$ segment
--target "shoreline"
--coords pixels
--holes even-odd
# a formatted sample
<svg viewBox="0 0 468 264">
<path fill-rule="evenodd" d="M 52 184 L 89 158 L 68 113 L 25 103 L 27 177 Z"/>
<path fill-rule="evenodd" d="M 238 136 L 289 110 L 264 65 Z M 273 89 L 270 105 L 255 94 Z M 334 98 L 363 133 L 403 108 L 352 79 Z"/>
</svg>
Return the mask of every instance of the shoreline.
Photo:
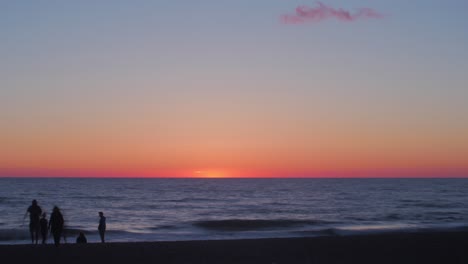
<svg viewBox="0 0 468 264">
<path fill-rule="evenodd" d="M 64 244 L 57 248 L 51 244 L 45 245 L 0 245 L 0 255 L 3 263 L 117 263 L 264 263 L 362 263 L 468 263 L 468 231 L 457 232 L 394 233 L 344 236 L 337 236 L 285 238 L 222 240 L 176 241 L 141 242 L 128 242 L 77 244 Z"/>
</svg>

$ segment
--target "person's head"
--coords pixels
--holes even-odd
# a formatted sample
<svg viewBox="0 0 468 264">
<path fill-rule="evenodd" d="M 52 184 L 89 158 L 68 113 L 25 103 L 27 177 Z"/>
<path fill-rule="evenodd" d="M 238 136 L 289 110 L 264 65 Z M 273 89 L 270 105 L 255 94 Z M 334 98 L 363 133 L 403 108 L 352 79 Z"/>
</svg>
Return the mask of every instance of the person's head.
<svg viewBox="0 0 468 264">
<path fill-rule="evenodd" d="M 46 218 L 46 213 L 44 213 L 46 212 L 42 213 L 41 217 L 42 215 L 42 218 Z"/>
<path fill-rule="evenodd" d="M 32 205 L 35 206 L 37 205 L 37 201 L 35 200 L 36 199 L 32 200 Z"/>
<path fill-rule="evenodd" d="M 60 212 L 60 209 L 56 206 L 53 207 L 53 212 Z"/>
<path fill-rule="evenodd" d="M 99 216 L 102 217 L 104 216 L 103 212 L 99 212 Z"/>
</svg>

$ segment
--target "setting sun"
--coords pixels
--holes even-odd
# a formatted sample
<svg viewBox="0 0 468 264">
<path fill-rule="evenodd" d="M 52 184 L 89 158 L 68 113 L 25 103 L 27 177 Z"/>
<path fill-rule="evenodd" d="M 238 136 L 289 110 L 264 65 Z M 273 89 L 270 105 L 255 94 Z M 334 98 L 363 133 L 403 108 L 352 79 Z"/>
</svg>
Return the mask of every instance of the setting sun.
<svg viewBox="0 0 468 264">
<path fill-rule="evenodd" d="M 200 178 L 224 178 L 228 177 L 227 173 L 222 171 L 214 170 L 197 170 L 195 171 L 194 172 L 194 176 Z"/>
</svg>

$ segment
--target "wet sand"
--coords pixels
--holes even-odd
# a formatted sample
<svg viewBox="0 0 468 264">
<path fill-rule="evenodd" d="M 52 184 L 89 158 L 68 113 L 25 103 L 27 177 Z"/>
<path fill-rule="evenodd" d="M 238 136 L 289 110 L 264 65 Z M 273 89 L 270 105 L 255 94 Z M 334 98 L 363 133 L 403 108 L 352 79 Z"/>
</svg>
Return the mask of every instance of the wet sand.
<svg viewBox="0 0 468 264">
<path fill-rule="evenodd" d="M 236 240 L 201 241 L 161 242 L 121 243 L 91 244 L 80 245 L 74 244 L 66 244 L 56 248 L 52 245 L 0 245 L 0 262 L 5 263 L 111 263 L 115 264 L 124 263 L 218 263 L 266 263 L 270 264 L 311 263 L 371 263 L 375 264 L 386 263 L 457 263 L 464 264 L 468 263 L 468 232 L 435 232 L 431 233 L 414 233 L 325 237 Z"/>
</svg>

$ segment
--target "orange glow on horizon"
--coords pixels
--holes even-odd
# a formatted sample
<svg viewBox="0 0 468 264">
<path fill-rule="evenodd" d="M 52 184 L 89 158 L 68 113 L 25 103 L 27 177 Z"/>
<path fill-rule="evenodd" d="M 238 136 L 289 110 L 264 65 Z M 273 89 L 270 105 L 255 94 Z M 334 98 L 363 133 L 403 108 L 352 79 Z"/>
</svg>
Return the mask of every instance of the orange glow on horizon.
<svg viewBox="0 0 468 264">
<path fill-rule="evenodd" d="M 466 138 L 468 126 L 461 122 L 443 126 L 417 119 L 381 120 L 377 117 L 361 120 L 343 120 L 344 116 L 309 116 L 303 119 L 296 113 L 284 113 L 273 111 L 274 117 L 253 114 L 255 109 L 240 113 L 236 107 L 230 112 L 202 111 L 198 107 L 172 116 L 153 120 L 136 115 L 120 116 L 117 120 L 104 116 L 85 115 L 75 118 L 44 120 L 40 118 L 27 121 L 18 118 L 18 124 L 3 130 L 0 139 L 0 176 L 37 177 L 140 177 L 217 178 L 240 177 L 430 177 L 468 177 L 468 142 Z"/>
<path fill-rule="evenodd" d="M 16 168 L 12 169 L 0 168 L 0 177 L 69 177 L 92 178 L 210 178 L 214 179 L 229 178 L 403 178 L 407 177 L 414 178 L 437 178 L 441 177 L 460 178 L 468 178 L 468 168 L 390 168 L 368 169 L 330 170 L 311 170 L 307 171 L 289 170 L 231 170 L 227 169 L 207 170 L 174 170 L 170 171 L 140 170 L 95 170 L 73 169 L 52 169 L 36 168 L 24 169 Z"/>
</svg>

